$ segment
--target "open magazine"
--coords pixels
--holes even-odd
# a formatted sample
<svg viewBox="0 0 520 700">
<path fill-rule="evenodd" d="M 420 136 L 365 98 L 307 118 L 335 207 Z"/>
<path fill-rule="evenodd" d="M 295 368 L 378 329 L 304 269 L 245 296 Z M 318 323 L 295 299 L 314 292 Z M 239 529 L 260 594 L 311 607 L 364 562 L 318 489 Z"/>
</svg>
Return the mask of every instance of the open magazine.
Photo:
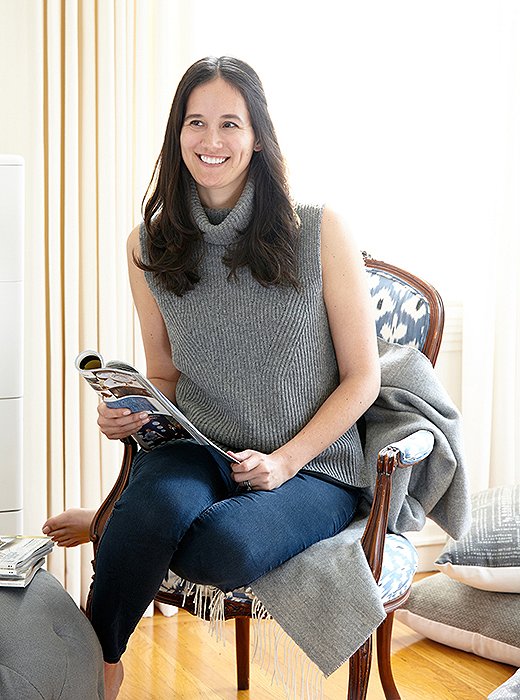
<svg viewBox="0 0 520 700">
<path fill-rule="evenodd" d="M 144 450 L 151 450 L 158 446 L 175 439 L 192 437 L 200 444 L 210 446 L 231 463 L 236 461 L 197 429 L 175 405 L 165 396 L 146 378 L 130 365 L 117 361 L 104 362 L 103 358 L 97 351 L 87 350 L 77 356 L 75 363 L 79 372 L 98 394 L 109 408 L 126 408 L 133 412 L 147 412 L 151 419 L 132 436 Z"/>
</svg>

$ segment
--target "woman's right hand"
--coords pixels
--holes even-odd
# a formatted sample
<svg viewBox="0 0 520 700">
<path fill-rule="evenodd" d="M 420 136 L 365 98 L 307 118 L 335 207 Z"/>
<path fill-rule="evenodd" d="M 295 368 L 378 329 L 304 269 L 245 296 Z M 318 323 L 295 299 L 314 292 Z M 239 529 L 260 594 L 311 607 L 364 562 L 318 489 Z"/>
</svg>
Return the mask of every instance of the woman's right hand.
<svg viewBox="0 0 520 700">
<path fill-rule="evenodd" d="M 126 408 L 110 408 L 103 402 L 98 405 L 98 418 L 97 423 L 102 433 L 108 438 L 113 440 L 126 438 L 136 432 L 149 421 L 150 417 L 148 413 L 132 413 Z"/>
</svg>

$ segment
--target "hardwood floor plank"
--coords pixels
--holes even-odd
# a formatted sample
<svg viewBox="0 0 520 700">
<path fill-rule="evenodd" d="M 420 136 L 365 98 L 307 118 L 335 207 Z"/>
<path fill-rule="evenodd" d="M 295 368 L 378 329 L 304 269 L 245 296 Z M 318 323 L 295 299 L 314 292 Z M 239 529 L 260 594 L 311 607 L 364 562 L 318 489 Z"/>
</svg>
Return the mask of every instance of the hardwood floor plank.
<svg viewBox="0 0 520 700">
<path fill-rule="evenodd" d="M 209 632 L 208 624 L 182 611 L 168 619 L 156 611 L 154 617 L 141 620 L 124 656 L 125 677 L 120 696 L 121 700 L 217 700 L 285 700 L 283 688 L 271 684 L 271 678 L 253 663 L 251 669 L 251 687 L 249 691 L 237 691 L 234 643 L 234 622 L 227 622 L 224 629 L 226 643 L 217 641 Z M 516 669 L 456 650 L 426 639 L 396 621 L 394 626 L 392 663 L 397 686 L 406 700 L 485 700 L 490 692 L 513 674 Z M 348 674 L 348 662 L 323 682 L 324 700 L 345 700 Z M 377 670 L 377 661 L 374 655 L 367 700 L 381 700 L 383 693 Z"/>
</svg>

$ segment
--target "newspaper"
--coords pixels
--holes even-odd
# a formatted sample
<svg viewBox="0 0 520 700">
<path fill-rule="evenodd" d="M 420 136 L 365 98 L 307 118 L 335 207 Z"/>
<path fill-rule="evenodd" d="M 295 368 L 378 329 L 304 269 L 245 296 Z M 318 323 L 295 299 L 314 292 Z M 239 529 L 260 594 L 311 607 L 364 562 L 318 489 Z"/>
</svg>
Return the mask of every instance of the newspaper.
<svg viewBox="0 0 520 700">
<path fill-rule="evenodd" d="M 0 587 L 12 587 L 23 588 L 27 587 L 32 580 L 39 569 L 42 568 L 45 562 L 45 557 L 43 557 L 29 567 L 25 572 L 21 574 L 0 576 Z"/>
<path fill-rule="evenodd" d="M 32 579 L 37 570 L 44 564 L 46 555 L 53 549 L 54 544 L 50 538 L 43 536 L 0 536 L 0 586 L 12 586 L 25 587 Z"/>
<path fill-rule="evenodd" d="M 228 461 L 232 462 L 237 461 L 199 431 L 180 410 L 135 368 L 125 363 L 117 361 L 105 362 L 102 356 L 95 350 L 86 350 L 78 355 L 75 362 L 77 370 L 97 393 L 100 398 L 109 408 L 127 408 L 133 412 L 147 412 L 150 416 L 150 421 L 143 426 L 132 436 L 142 448 L 149 451 L 167 442 L 181 438 L 191 437 L 200 444 L 210 446 Z"/>
</svg>

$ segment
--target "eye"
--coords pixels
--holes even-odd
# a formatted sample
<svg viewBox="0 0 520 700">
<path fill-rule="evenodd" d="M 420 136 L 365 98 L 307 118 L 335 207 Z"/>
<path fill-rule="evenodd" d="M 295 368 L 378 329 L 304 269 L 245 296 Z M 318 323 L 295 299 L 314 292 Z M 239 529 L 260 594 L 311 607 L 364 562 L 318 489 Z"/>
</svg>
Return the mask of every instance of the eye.
<svg viewBox="0 0 520 700">
<path fill-rule="evenodd" d="M 186 121 L 186 125 L 195 127 L 199 127 L 203 126 L 203 122 L 200 120 L 196 119 L 192 119 L 187 122 Z"/>
<path fill-rule="evenodd" d="M 223 128 L 238 128 L 238 124 L 235 123 L 231 121 L 227 121 L 223 123 Z"/>
</svg>

